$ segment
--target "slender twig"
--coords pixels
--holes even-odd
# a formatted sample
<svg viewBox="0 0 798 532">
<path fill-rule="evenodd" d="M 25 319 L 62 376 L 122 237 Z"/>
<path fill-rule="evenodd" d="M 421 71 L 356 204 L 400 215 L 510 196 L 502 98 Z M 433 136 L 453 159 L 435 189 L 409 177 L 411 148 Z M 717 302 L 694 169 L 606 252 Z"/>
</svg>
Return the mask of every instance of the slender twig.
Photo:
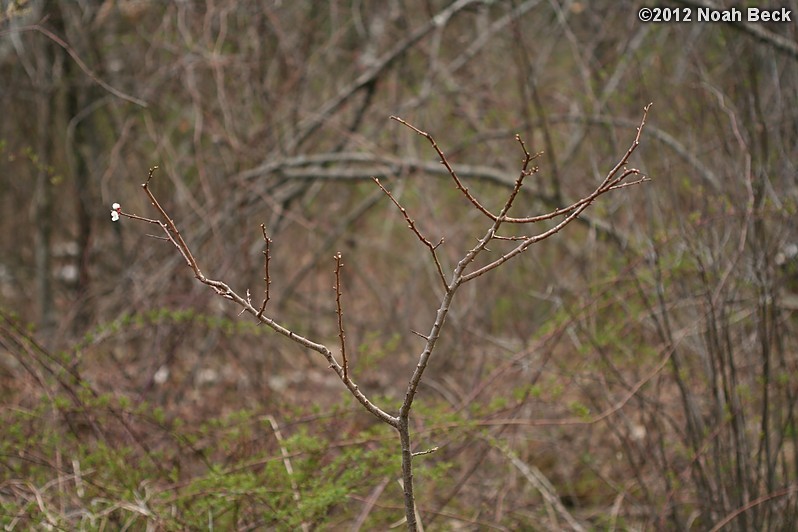
<svg viewBox="0 0 798 532">
<path fill-rule="evenodd" d="M 379 187 L 390 199 L 400 211 L 408 224 L 408 226 L 411 230 L 425 246 L 429 249 L 435 263 L 439 277 L 443 285 L 445 291 L 448 284 L 436 252 L 438 247 L 444 243 L 444 239 L 442 236 L 437 244 L 433 245 L 417 228 L 414 221 L 408 214 L 406 210 L 395 198 L 389 190 L 382 185 L 378 178 L 372 177 L 373 180 Z"/>
<path fill-rule="evenodd" d="M 149 188 L 149 184 L 155 172 L 159 168 L 157 165 L 150 168 L 146 182 L 141 185 L 153 205 L 162 217 L 162 221 L 155 222 L 163 227 L 168 237 L 178 249 L 195 275 L 198 280 L 215 288 L 221 295 L 225 295 L 229 290 L 222 292 L 220 291 L 222 287 L 216 282 L 211 282 L 204 276 L 199 268 L 197 263 L 174 222 L 157 200 Z"/>
<path fill-rule="evenodd" d="M 150 182 L 154 175 L 155 171 L 159 169 L 159 165 L 155 165 L 149 169 L 148 174 L 147 180 L 142 186 L 146 187 L 147 186 L 148 186 Z"/>
<path fill-rule="evenodd" d="M 730 513 L 712 527 L 710 532 L 715 532 L 719 531 L 743 513 L 755 507 L 773 499 L 789 495 L 798 491 L 798 484 L 792 484 L 780 489 L 766 494 L 748 502 L 748 503 Z"/>
<path fill-rule="evenodd" d="M 647 176 L 643 176 L 638 179 L 633 181 L 632 181 L 611 186 L 607 188 L 608 191 L 613 190 L 617 190 L 619 189 L 637 185 L 651 180 L 651 178 Z M 637 171 L 633 172 L 637 174 Z"/>
<path fill-rule="evenodd" d="M 126 213 L 122 211 L 119 211 L 119 215 L 132 219 L 154 224 L 161 225 L 161 222 L 158 220 L 148 218 L 140 216 L 130 213 Z M 155 237 L 158 238 L 164 238 L 162 237 Z M 153 234 L 148 236 L 154 236 Z"/>
<path fill-rule="evenodd" d="M 144 235 L 146 236 L 157 240 L 169 241 L 169 238 L 156 235 L 148 234 Z M 132 216 L 126 216 L 134 219 L 138 219 L 148 221 L 150 221 L 143 218 Z M 124 213 L 120 212 L 120 215 L 125 215 Z M 156 223 L 158 222 L 156 221 L 152 221 Z"/>
<path fill-rule="evenodd" d="M 335 284 L 334 289 L 336 297 L 336 310 L 340 343 L 341 349 L 343 369 L 343 379 L 345 383 L 349 380 L 348 369 L 348 362 L 346 352 L 345 333 L 343 323 L 343 311 L 341 301 L 341 297 L 342 293 L 341 288 L 340 273 L 343 266 L 342 255 L 339 251 L 334 257 L 335 263 Z"/>
<path fill-rule="evenodd" d="M 644 113 L 640 124 L 637 129 L 637 134 L 635 140 L 620 161 L 610 171 L 600 187 L 601 191 L 590 196 L 581 199 L 566 207 L 556 209 L 546 214 L 528 217 L 506 217 L 502 222 L 517 224 L 533 223 L 548 220 L 568 214 L 589 204 L 599 195 L 611 190 L 623 187 L 615 187 L 620 181 L 630 175 L 639 174 L 639 170 L 628 170 L 624 168 L 629 158 L 638 146 L 643 127 L 646 122 L 647 114 L 652 104 L 650 103 L 644 107 Z M 404 125 L 427 139 L 441 158 L 441 162 L 446 168 L 458 188 L 477 209 L 495 222 L 499 216 L 492 213 L 477 200 L 463 183 L 443 152 L 430 134 L 395 116 L 391 116 L 392 119 Z M 623 168 L 624 172 L 613 180 L 612 178 Z M 532 158 L 539 156 L 541 152 Z"/>
<path fill-rule="evenodd" d="M 434 453 L 438 451 L 440 447 L 436 446 L 435 447 L 422 451 L 413 452 L 412 455 L 413 457 L 420 456 L 421 456 Z"/>
<path fill-rule="evenodd" d="M 539 171 L 537 166 L 529 168 L 531 161 L 540 156 L 540 153 L 533 155 L 528 151 L 520 135 L 516 134 L 515 138 L 521 147 L 524 153 L 524 159 L 520 173 L 498 217 L 493 221 L 501 222 L 505 221 L 506 217 L 523 185 L 524 179 L 528 176 Z M 496 224 L 496 231 L 500 227 Z"/>
<path fill-rule="evenodd" d="M 262 235 L 265 243 L 265 248 L 263 252 L 264 258 L 264 276 L 263 280 L 265 284 L 264 295 L 264 299 L 256 318 L 260 319 L 270 298 L 270 285 L 271 283 L 269 266 L 271 257 L 270 252 L 271 239 L 267 235 L 265 225 L 261 224 Z"/>
<path fill-rule="evenodd" d="M 551 228 L 536 235 L 531 236 L 522 242 L 516 247 L 492 262 L 461 277 L 460 282 L 468 282 L 494 269 L 513 257 L 523 252 L 532 245 L 553 235 L 577 218 L 596 198 L 619 186 L 620 181 L 631 175 L 639 175 L 639 169 L 625 169 L 628 160 L 639 144 L 640 137 L 645 123 L 647 114 L 652 104 L 645 105 L 643 117 L 634 140 L 625 154 L 608 173 L 604 179 L 591 194 L 574 203 L 570 208 L 554 211 L 541 217 L 534 217 L 527 220 L 528 223 L 567 212 L 567 216 Z M 641 178 L 635 183 L 642 183 L 647 179 Z M 506 217 L 501 221 L 508 221 Z"/>
<path fill-rule="evenodd" d="M 495 235 L 494 233 L 493 238 L 494 240 L 513 241 L 521 241 L 525 240 L 529 238 L 529 236 L 520 235 L 518 236 L 509 236 Z M 485 247 L 485 251 L 491 251 L 491 250 Z"/>
<path fill-rule="evenodd" d="M 425 335 L 419 332 L 412 329 L 410 329 L 410 332 L 418 336 L 427 341 L 430 339 Z"/>
<path fill-rule="evenodd" d="M 463 183 L 432 136 L 428 133 L 418 128 L 397 116 L 391 116 L 390 118 L 404 125 L 427 139 L 438 154 L 440 158 L 440 162 L 447 170 L 454 181 L 457 187 L 478 210 L 490 218 L 495 219 L 495 216 L 486 208 L 472 195 L 467 187 Z"/>
<path fill-rule="evenodd" d="M 115 88 L 104 81 L 88 67 L 75 50 L 65 41 L 48 29 L 38 24 L 20 28 L 16 31 L 32 31 L 39 32 L 65 50 L 85 74 L 96 83 L 108 92 L 119 98 L 144 108 L 148 108 L 148 104 L 143 100 L 127 94 Z M 7 33 L 3 31 L 0 35 Z"/>
</svg>

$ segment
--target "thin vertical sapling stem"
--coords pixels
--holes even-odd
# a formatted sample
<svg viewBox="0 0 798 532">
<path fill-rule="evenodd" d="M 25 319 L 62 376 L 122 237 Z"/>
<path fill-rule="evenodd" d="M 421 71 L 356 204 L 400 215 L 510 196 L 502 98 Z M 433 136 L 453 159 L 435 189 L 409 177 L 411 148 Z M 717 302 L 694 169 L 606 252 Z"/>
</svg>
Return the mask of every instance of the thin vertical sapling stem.
<svg viewBox="0 0 798 532">
<path fill-rule="evenodd" d="M 645 109 L 634 140 L 625 154 L 592 192 L 570 205 L 541 215 L 525 217 L 513 217 L 509 214 L 527 177 L 539 171 L 532 163 L 540 154 L 530 154 L 520 136 L 515 136 L 524 154 L 518 178 L 498 213 L 494 214 L 475 197 L 463 183 L 432 136 L 398 117 L 391 118 L 423 136 L 429 141 L 457 187 L 475 209 L 490 219 L 490 225 L 474 247 L 466 251 L 447 278 L 436 252 L 444 239 L 434 244 L 422 234 L 406 210 L 387 188 L 374 178 L 375 182 L 399 210 L 413 233 L 429 250 L 444 291 L 429 333 L 425 335 L 414 331 L 424 342 L 418 361 L 408 381 L 404 399 L 395 417 L 370 401 L 351 378 L 346 350 L 342 303 L 341 270 L 343 266 L 341 253 L 335 254 L 334 287 L 342 364 L 337 361 L 330 348 L 296 333 L 265 313 L 266 305 L 270 298 L 271 279 L 269 273 L 271 239 L 267 237 L 265 226 L 260 225 L 265 244 L 264 257 L 264 300 L 260 308 L 253 307 L 249 297 L 242 297 L 223 282 L 207 278 L 200 270 L 198 263 L 174 222 L 160 204 L 148 186 L 157 167 L 151 169 L 143 189 L 160 216 L 157 220 L 122 212 L 117 203 L 113 209 L 120 216 L 159 225 L 170 242 L 177 248 L 198 280 L 214 289 L 220 296 L 233 301 L 258 320 L 289 339 L 324 356 L 330 367 L 360 404 L 383 422 L 395 428 L 400 436 L 405 516 L 408 530 L 415 531 L 418 525 L 413 485 L 412 458 L 433 451 L 413 452 L 409 422 L 411 409 L 425 370 L 442 332 L 456 292 L 463 284 L 499 267 L 534 244 L 552 236 L 576 219 L 592 202 L 605 193 L 641 183 L 649 179 L 644 176 L 632 181 L 626 179 L 631 176 L 640 176 L 639 170 L 626 168 L 629 158 L 638 146 L 650 104 Z M 563 218 L 549 229 L 528 236 L 503 236 L 498 233 L 504 224 L 530 224 L 559 217 Z M 476 268 L 470 267 L 492 241 L 513 242 L 513 247 L 498 258 Z"/>
<path fill-rule="evenodd" d="M 341 287 L 340 274 L 343 266 L 342 255 L 339 251 L 334 257 L 335 263 L 335 282 L 334 289 L 336 297 L 336 310 L 340 343 L 343 369 L 343 378 L 344 382 L 349 381 L 348 368 L 348 362 L 346 352 L 345 333 L 343 323 L 343 311 L 341 301 Z"/>
<path fill-rule="evenodd" d="M 265 285 L 264 292 L 264 299 L 256 318 L 260 319 L 270 298 L 270 286 L 271 282 L 269 266 L 270 260 L 271 259 L 270 252 L 271 239 L 267 235 L 265 225 L 261 224 L 261 229 L 265 245 L 265 249 L 263 250 L 264 260 L 264 276 L 263 280 Z"/>
</svg>

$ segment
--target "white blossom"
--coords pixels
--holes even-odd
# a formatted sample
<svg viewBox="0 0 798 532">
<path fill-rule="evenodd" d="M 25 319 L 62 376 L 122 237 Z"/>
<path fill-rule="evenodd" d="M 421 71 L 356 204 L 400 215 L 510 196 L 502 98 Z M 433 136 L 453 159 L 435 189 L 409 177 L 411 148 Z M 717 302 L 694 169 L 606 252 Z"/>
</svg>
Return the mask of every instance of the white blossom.
<svg viewBox="0 0 798 532">
<path fill-rule="evenodd" d="M 119 203 L 113 203 L 112 205 L 111 216 L 111 220 L 114 222 L 118 221 L 120 218 L 121 207 Z"/>
</svg>

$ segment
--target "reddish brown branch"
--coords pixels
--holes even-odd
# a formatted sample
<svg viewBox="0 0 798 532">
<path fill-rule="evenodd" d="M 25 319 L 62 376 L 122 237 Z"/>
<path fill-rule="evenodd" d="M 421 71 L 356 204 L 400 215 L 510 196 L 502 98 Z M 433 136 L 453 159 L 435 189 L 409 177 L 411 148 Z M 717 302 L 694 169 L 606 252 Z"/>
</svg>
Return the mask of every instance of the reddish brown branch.
<svg viewBox="0 0 798 532">
<path fill-rule="evenodd" d="M 326 346 L 295 333 L 275 320 L 261 314 L 251 303 L 248 296 L 244 298 L 237 293 L 224 282 L 207 278 L 201 271 L 195 258 L 181 235 L 174 222 L 157 200 L 148 186 L 157 167 L 151 168 L 147 180 L 142 187 L 153 205 L 162 217 L 163 221 L 149 219 L 132 215 L 126 217 L 157 224 L 162 228 L 167 237 L 182 255 L 198 280 L 202 283 L 214 289 L 217 294 L 236 303 L 249 313 L 278 333 L 303 346 L 322 354 L 350 392 L 367 410 L 387 424 L 398 428 L 399 419 L 389 414 L 370 401 L 349 377 L 345 361 L 343 367 L 337 362 L 331 350 Z M 341 285 L 336 277 L 336 286 Z M 343 318 L 340 312 L 339 319 Z M 343 330 L 341 325 L 341 334 Z"/>
<path fill-rule="evenodd" d="M 161 226 L 169 239 L 178 249 L 194 273 L 196 278 L 202 282 L 211 286 L 221 295 L 227 295 L 222 292 L 220 287 L 207 279 L 200 270 L 196 261 L 175 224 L 154 196 L 149 188 L 149 184 L 155 172 L 159 167 L 157 165 L 150 168 L 146 182 L 141 185 L 153 205 L 160 214 L 163 221 L 156 221 Z"/>
<path fill-rule="evenodd" d="M 265 243 L 265 248 L 263 252 L 264 258 L 264 278 L 265 288 L 264 299 L 262 304 L 256 317 L 260 319 L 270 298 L 270 285 L 271 283 L 269 266 L 271 257 L 270 254 L 270 245 L 272 241 L 267 235 L 265 225 L 261 224 L 262 235 Z"/>
<path fill-rule="evenodd" d="M 589 196 L 581 199 L 568 206 L 551 211 L 545 214 L 528 217 L 510 217 L 505 215 L 502 220 L 503 223 L 525 224 L 543 221 L 570 214 L 577 210 L 581 211 L 598 196 L 606 192 L 624 187 L 617 185 L 630 175 L 638 175 L 640 170 L 624 168 L 629 158 L 639 144 L 640 137 L 647 118 L 647 114 L 652 104 L 650 103 L 644 107 L 644 113 L 634 141 L 623 157 L 611 170 L 605 179 L 595 192 Z M 431 135 L 396 116 L 391 116 L 392 119 L 404 125 L 427 139 L 433 147 L 458 188 L 477 209 L 492 220 L 497 221 L 501 215 L 493 214 L 476 199 L 464 185 Z M 516 138 L 521 144 L 526 155 L 522 174 L 526 171 L 526 167 L 533 159 L 538 157 L 542 152 L 531 156 L 518 135 Z M 648 180 L 644 177 L 628 185 L 638 184 L 646 180 Z M 537 167 L 530 170 L 530 174 L 537 171 Z M 622 170 L 621 176 L 615 175 Z"/>
<path fill-rule="evenodd" d="M 532 245 L 553 235 L 577 218 L 596 198 L 612 190 L 621 188 L 625 185 L 639 184 L 647 180 L 645 176 L 633 182 L 622 184 L 623 179 L 631 175 L 640 175 L 639 170 L 625 168 L 628 160 L 639 144 L 639 140 L 646 120 L 647 113 L 652 104 L 648 104 L 644 109 L 644 113 L 635 138 L 626 153 L 608 173 L 602 182 L 595 188 L 593 192 L 565 209 L 559 209 L 543 215 L 526 219 L 525 223 L 530 223 L 541 220 L 553 218 L 564 213 L 564 218 L 551 228 L 536 235 L 531 236 L 520 243 L 513 249 L 491 262 L 467 274 L 461 274 L 456 281 L 462 283 L 472 280 L 497 267 L 518 254 L 522 253 Z M 463 264 L 473 261 L 477 253 L 493 238 L 500 223 L 510 221 L 510 217 L 498 216 L 497 221 L 477 247 L 471 250 L 461 262 Z M 517 181 L 516 188 L 520 187 Z"/>
<path fill-rule="evenodd" d="M 419 129 L 401 118 L 396 116 L 391 116 L 390 118 L 404 125 L 428 140 L 441 159 L 440 163 L 444 165 L 458 188 L 475 207 L 481 212 L 495 221 L 496 217 L 487 209 L 470 193 L 468 189 L 463 183 L 432 136 L 428 133 Z"/>
<path fill-rule="evenodd" d="M 334 288 L 336 295 L 336 309 L 340 342 L 342 357 L 343 375 L 343 379 L 345 383 L 349 381 L 348 372 L 348 362 L 346 352 L 345 335 L 343 323 L 343 313 L 341 301 L 341 288 L 340 273 L 343 266 L 342 255 L 339 251 L 334 257 L 335 263 L 335 284 Z"/>
<path fill-rule="evenodd" d="M 406 210 L 395 198 L 388 189 L 386 189 L 376 177 L 371 177 L 374 181 L 396 206 L 400 211 L 408 224 L 408 226 L 411 230 L 418 238 L 431 252 L 440 279 L 443 285 L 444 290 L 448 290 L 448 285 L 436 252 L 437 248 L 445 242 L 443 236 L 437 244 L 432 244 L 418 229 L 415 224 L 414 220 L 410 218 Z"/>
<path fill-rule="evenodd" d="M 525 155 L 520 173 L 507 200 L 498 217 L 493 220 L 497 222 L 503 222 L 513 203 L 523 185 L 524 179 L 528 176 L 538 171 L 538 166 L 529 167 L 531 161 L 538 157 L 540 153 L 533 155 L 528 151 L 520 135 L 516 134 L 515 138 L 520 145 Z M 496 229 L 499 229 L 497 224 Z"/>
<path fill-rule="evenodd" d="M 137 214 L 127 213 L 120 210 L 118 215 L 132 219 L 154 224 L 161 225 L 161 222 L 158 220 L 148 218 L 136 215 Z"/>
</svg>

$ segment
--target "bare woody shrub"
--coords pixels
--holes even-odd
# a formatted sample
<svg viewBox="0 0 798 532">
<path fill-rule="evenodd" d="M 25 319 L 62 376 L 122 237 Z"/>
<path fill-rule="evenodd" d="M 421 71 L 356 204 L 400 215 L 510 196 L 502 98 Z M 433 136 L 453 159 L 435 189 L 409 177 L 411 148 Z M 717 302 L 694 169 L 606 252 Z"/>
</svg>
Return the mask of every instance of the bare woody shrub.
<svg viewBox="0 0 798 532">
<path fill-rule="evenodd" d="M 196 258 L 173 219 L 158 200 L 149 186 L 157 166 L 151 168 L 147 180 L 141 187 L 159 216 L 152 218 L 125 212 L 115 202 L 112 212 L 112 221 L 118 221 L 122 217 L 158 225 L 164 233 L 164 239 L 174 245 L 198 281 L 208 286 L 221 297 L 232 301 L 257 320 L 292 341 L 322 355 L 337 376 L 362 407 L 398 432 L 401 448 L 405 516 L 408 530 L 418 530 L 418 521 L 413 490 L 413 457 L 434 452 L 436 448 L 413 451 L 410 428 L 410 414 L 422 378 L 442 333 L 456 293 L 463 285 L 497 269 L 535 244 L 553 236 L 579 217 L 595 200 L 606 193 L 642 183 L 649 179 L 638 170 L 628 166 L 629 160 L 638 146 L 650 104 L 645 109 L 634 139 L 626 152 L 593 191 L 570 205 L 536 216 L 512 216 L 511 211 L 525 180 L 539 170 L 534 163 L 541 153 L 531 153 L 519 135 L 515 137 L 523 154 L 519 175 L 500 209 L 495 212 L 483 204 L 465 185 L 432 135 L 395 116 L 391 118 L 427 139 L 459 191 L 477 211 L 487 219 L 487 227 L 472 248 L 465 250 L 451 272 L 446 272 L 439 259 L 438 250 L 446 242 L 442 237 L 436 242 L 421 232 L 410 214 L 383 184 L 375 177 L 374 182 L 400 211 L 409 228 L 427 250 L 438 274 L 442 293 L 434 320 L 426 334 L 414 331 L 424 342 L 415 367 L 409 377 L 404 398 L 397 412 L 392 413 L 373 402 L 359 387 L 353 378 L 347 353 L 341 273 L 344 264 L 341 252 L 334 254 L 334 291 L 340 359 L 333 348 L 297 333 L 267 312 L 271 282 L 269 267 L 271 259 L 271 242 L 264 224 L 259 225 L 264 242 L 264 285 L 262 302 L 257 305 L 248 289 L 243 296 L 224 281 L 212 279 L 203 273 Z M 509 224 L 529 229 L 528 233 L 505 235 L 500 231 Z M 498 257 L 481 260 L 490 245 L 501 246 L 502 252 Z M 536 232 L 532 229 L 540 222 L 554 223 L 549 228 Z"/>
</svg>

